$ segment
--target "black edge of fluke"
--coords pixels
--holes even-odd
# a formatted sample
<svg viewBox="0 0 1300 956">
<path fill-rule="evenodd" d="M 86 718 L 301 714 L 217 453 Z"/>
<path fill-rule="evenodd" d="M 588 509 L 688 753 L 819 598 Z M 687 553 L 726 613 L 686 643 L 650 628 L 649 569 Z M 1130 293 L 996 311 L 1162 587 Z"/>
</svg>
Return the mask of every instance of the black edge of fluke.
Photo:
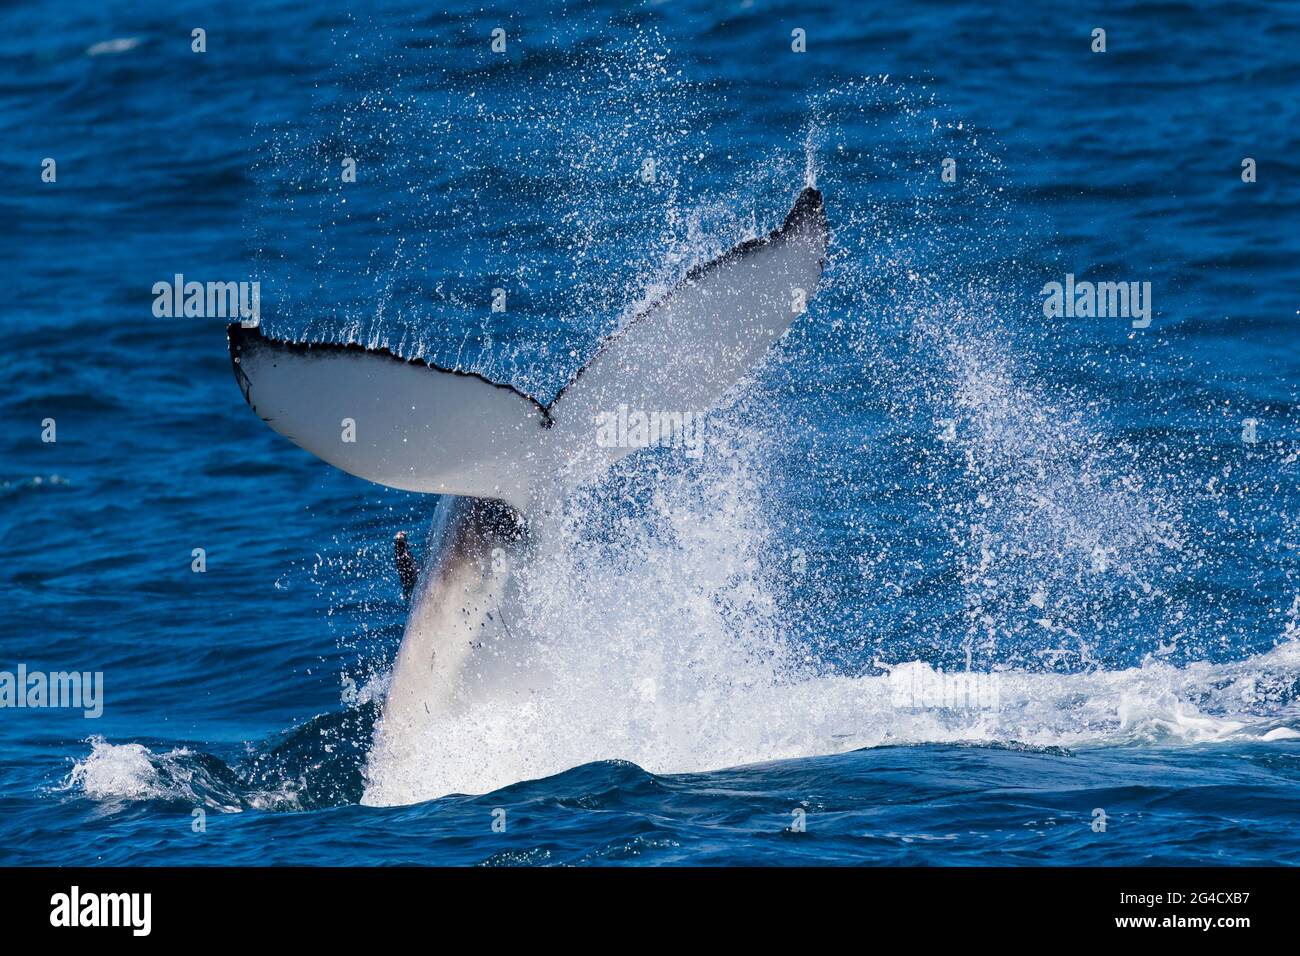
<svg viewBox="0 0 1300 956">
<path fill-rule="evenodd" d="M 743 241 L 709 262 L 698 265 L 690 269 L 674 289 L 644 311 L 650 312 L 661 302 L 683 285 L 697 281 L 711 271 L 768 244 L 785 238 L 809 225 L 825 233 L 827 225 L 822 193 L 814 187 L 806 186 L 796 199 L 781 226 L 764 235 Z"/>
<path fill-rule="evenodd" d="M 789 232 L 797 229 L 808 223 L 824 227 L 826 217 L 822 193 L 813 186 L 806 186 L 801 192 L 786 217 L 781 228 L 781 232 Z"/>
<path fill-rule="evenodd" d="M 510 391 L 529 402 L 540 414 L 542 428 L 550 428 L 554 423 L 551 411 L 567 390 L 576 383 L 589 361 L 577 370 L 567 384 L 546 404 L 508 384 L 495 382 L 478 373 L 444 367 L 425 359 L 402 357 L 386 349 L 371 349 L 355 343 L 297 342 L 275 339 L 263 334 L 260 325 L 246 326 L 238 321 L 227 326 L 230 353 L 235 376 L 247 403 L 257 412 L 251 398 L 251 381 L 240 365 L 240 357 L 255 348 L 269 348 L 277 351 L 301 355 L 337 353 L 352 353 L 376 356 L 400 363 L 424 367 L 439 372 L 478 379 L 492 386 Z M 631 325 L 648 315 L 681 287 L 697 281 L 707 273 L 756 249 L 805 229 L 826 234 L 827 222 L 822 192 L 810 185 L 802 189 L 780 227 L 764 235 L 743 241 L 713 260 L 690 269 L 671 290 L 636 316 L 622 329 L 608 336 L 593 353 L 593 357 L 611 344 Z M 824 255 L 819 265 L 825 267 Z"/>
<path fill-rule="evenodd" d="M 824 236 L 828 228 L 822 193 L 813 186 L 805 186 L 796 199 L 781 226 L 764 235 L 743 241 L 709 262 L 694 266 L 667 292 L 631 319 L 625 326 L 606 337 L 583 366 L 579 368 L 546 407 L 552 410 L 568 390 L 576 384 L 591 361 L 620 337 L 630 327 L 652 313 L 684 286 L 697 282 L 709 272 L 768 244 L 785 238 L 792 233 L 810 224 Z M 819 270 L 825 269 L 825 252 L 819 260 Z"/>
<path fill-rule="evenodd" d="M 245 340 L 245 334 L 248 330 L 239 322 L 228 324 L 227 329 L 228 346 L 233 370 L 236 381 L 247 404 L 256 411 L 250 396 L 251 382 L 240 365 L 240 357 Z"/>
<path fill-rule="evenodd" d="M 401 364 L 426 368 L 440 373 L 476 379 L 496 388 L 504 389 L 526 400 L 541 415 L 541 427 L 549 428 L 553 423 L 547 406 L 543 406 L 537 399 L 509 384 L 496 382 L 479 373 L 446 367 L 423 358 L 405 358 L 385 348 L 371 348 L 355 343 L 299 342 L 277 339 L 263 334 L 260 325 L 246 326 L 239 321 L 227 325 L 228 342 L 234 374 L 247 403 L 256 411 L 250 396 L 251 380 L 241 366 L 241 358 L 257 348 L 267 348 L 277 352 L 302 356 L 332 354 L 368 355 Z"/>
</svg>

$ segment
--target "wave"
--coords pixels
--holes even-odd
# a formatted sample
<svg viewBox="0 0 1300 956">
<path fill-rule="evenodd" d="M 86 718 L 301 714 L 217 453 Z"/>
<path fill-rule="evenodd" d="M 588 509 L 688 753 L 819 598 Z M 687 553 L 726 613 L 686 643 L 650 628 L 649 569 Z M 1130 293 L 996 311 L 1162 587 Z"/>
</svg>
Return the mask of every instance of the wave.
<svg viewBox="0 0 1300 956">
<path fill-rule="evenodd" d="M 224 812 L 260 811 L 304 811 L 359 802 L 362 791 L 361 771 L 378 707 L 371 702 L 339 712 L 319 716 L 229 763 L 217 754 L 181 747 L 159 752 L 139 743 L 112 743 L 101 736 L 89 737 L 90 753 L 75 763 L 65 779 L 54 790 L 61 795 L 91 799 L 113 810 L 134 803 L 155 803 Z"/>
<path fill-rule="evenodd" d="M 428 749 L 428 764 L 403 781 L 388 781 L 381 795 L 365 788 L 364 763 L 378 709 L 374 703 L 317 718 L 231 765 L 215 755 L 182 747 L 156 752 L 139 743 L 113 744 L 101 737 L 90 738 L 91 752 L 76 763 L 57 791 L 115 807 L 136 803 L 172 804 L 221 812 L 310 810 L 346 804 L 409 804 L 454 793 L 485 793 L 609 760 L 653 774 L 701 773 L 727 767 L 836 754 L 880 746 L 956 744 L 1072 751 L 1103 746 L 1169 746 L 1240 742 L 1284 742 L 1300 739 L 1300 642 L 1288 639 L 1269 652 L 1236 662 L 1178 667 L 1152 660 L 1137 668 L 1072 674 L 1041 674 L 1012 671 L 945 675 L 919 660 L 898 665 L 885 675 L 822 678 L 721 691 L 670 707 L 647 683 L 616 712 L 598 711 L 588 695 L 561 695 L 522 708 L 485 706 L 446 730 L 445 745 Z M 996 682 L 997 707 L 983 708 L 921 699 L 910 692 L 917 687 L 939 687 L 945 679 L 968 682 L 972 676 Z"/>
</svg>

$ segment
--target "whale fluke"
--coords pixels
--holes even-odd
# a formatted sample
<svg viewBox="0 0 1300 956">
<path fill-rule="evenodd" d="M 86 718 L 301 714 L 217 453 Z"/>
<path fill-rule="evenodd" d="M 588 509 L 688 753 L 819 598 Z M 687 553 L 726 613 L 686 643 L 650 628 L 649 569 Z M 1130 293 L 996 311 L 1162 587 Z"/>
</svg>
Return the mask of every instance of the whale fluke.
<svg viewBox="0 0 1300 956">
<path fill-rule="evenodd" d="M 482 376 L 361 346 L 282 341 L 235 322 L 227 328 L 233 369 L 248 405 L 275 430 L 317 456 L 351 474 L 397 489 L 503 500 L 521 513 L 592 477 L 633 448 L 598 443 L 597 419 L 621 406 L 646 411 L 706 412 L 760 359 L 804 309 L 820 282 L 828 240 L 822 193 L 809 186 L 800 193 L 779 229 L 741 243 L 716 259 L 690 270 L 674 288 L 610 335 L 550 404 Z"/>
</svg>

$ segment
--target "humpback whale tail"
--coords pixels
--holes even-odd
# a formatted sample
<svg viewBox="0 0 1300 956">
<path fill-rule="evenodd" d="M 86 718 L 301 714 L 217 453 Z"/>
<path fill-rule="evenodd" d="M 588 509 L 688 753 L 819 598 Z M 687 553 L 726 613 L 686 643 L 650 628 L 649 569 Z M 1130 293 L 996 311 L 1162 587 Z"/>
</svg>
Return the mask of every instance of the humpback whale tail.
<svg viewBox="0 0 1300 956">
<path fill-rule="evenodd" d="M 395 488 L 449 495 L 434 515 L 421 569 L 401 538 L 395 545 L 404 589 L 414 575 L 410 609 L 366 767 L 366 803 L 409 802 L 413 794 L 439 795 L 446 783 L 428 782 L 423 771 L 426 754 L 440 752 L 448 718 L 483 699 L 526 701 L 546 679 L 542 662 L 532 655 L 527 609 L 528 574 L 499 573 L 548 549 L 545 516 L 566 491 L 590 479 L 643 442 L 608 439 L 608 418 L 659 413 L 661 441 L 664 411 L 673 425 L 707 411 L 759 360 L 800 314 L 820 283 L 827 246 L 826 220 L 821 194 L 809 186 L 802 191 L 780 227 L 692 270 L 676 286 L 603 341 L 591 358 L 549 404 L 485 377 L 356 345 L 297 343 L 268 338 L 260 328 L 232 324 L 228 329 L 232 366 L 246 401 L 272 428 L 315 455 L 352 474 Z"/>
<path fill-rule="evenodd" d="M 234 373 L 249 406 L 276 431 L 327 462 L 351 474 L 398 489 L 501 500 L 525 515 L 598 473 L 631 450 L 630 443 L 601 440 L 597 422 L 620 409 L 704 413 L 761 358 L 804 309 L 821 280 L 827 244 L 827 224 L 821 193 L 809 186 L 800 193 L 781 226 L 766 235 L 743 242 L 715 260 L 691 270 L 679 283 L 602 342 L 594 355 L 547 405 L 511 386 L 474 374 L 364 346 L 281 341 L 235 322 L 227 330 Z"/>
</svg>

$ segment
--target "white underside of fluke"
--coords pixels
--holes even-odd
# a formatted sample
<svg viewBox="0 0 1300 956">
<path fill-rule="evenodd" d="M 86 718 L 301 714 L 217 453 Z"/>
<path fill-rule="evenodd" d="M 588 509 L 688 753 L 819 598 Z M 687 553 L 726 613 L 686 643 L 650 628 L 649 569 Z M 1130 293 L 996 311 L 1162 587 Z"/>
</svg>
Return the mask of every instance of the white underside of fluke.
<svg viewBox="0 0 1300 956">
<path fill-rule="evenodd" d="M 410 491 L 498 498 L 524 508 L 544 436 L 545 413 L 536 403 L 515 391 L 474 376 L 403 361 L 387 353 L 332 346 L 296 346 L 265 340 L 253 330 L 241 334 L 236 366 L 250 405 L 273 429 L 316 456 L 349 473 L 383 485 Z"/>
<path fill-rule="evenodd" d="M 234 371 L 249 404 L 276 432 L 344 471 L 390 487 L 505 502 L 521 515 L 526 537 L 516 536 L 500 511 L 469 501 L 443 504 L 436 518 L 368 763 L 365 803 L 380 804 L 435 797 L 413 779 L 448 722 L 478 699 L 527 703 L 535 677 L 518 666 L 523 656 L 510 650 L 529 636 L 509 624 L 524 617 L 510 563 L 544 558 L 548 544 L 542 510 L 567 490 L 589 481 L 637 446 L 601 441 L 600 420 L 619 411 L 703 415 L 756 364 L 802 312 L 820 283 L 828 241 L 821 193 L 806 187 L 779 228 L 691 271 L 676 287 L 607 339 L 588 363 L 549 405 L 485 378 L 356 346 L 281 342 L 235 324 L 229 330 Z"/>
</svg>

